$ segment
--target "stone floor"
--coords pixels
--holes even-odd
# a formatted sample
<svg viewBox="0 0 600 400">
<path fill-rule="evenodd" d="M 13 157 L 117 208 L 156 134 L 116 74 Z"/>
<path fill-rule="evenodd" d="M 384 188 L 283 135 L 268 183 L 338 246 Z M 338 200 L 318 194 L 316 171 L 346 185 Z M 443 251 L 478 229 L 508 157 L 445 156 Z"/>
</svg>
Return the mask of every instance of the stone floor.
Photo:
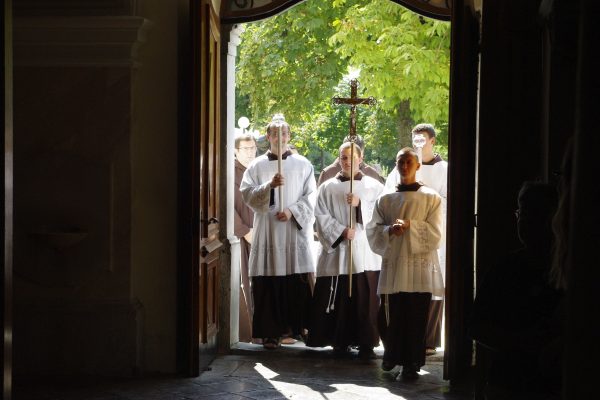
<svg viewBox="0 0 600 400">
<path fill-rule="evenodd" d="M 399 378 L 396 369 L 387 374 L 380 369 L 382 348 L 376 349 L 378 359 L 366 361 L 357 358 L 356 353 L 344 358 L 334 358 L 330 349 L 309 349 L 300 342 L 293 345 L 286 345 L 276 350 L 264 350 L 260 345 L 240 344 L 231 354 L 217 357 L 206 371 L 196 378 L 153 378 L 101 381 L 97 379 L 62 382 L 56 381 L 17 386 L 14 391 L 14 400 L 153 400 L 248 399 L 273 400 L 277 399 L 328 400 L 341 399 L 350 400 L 369 399 L 384 400 L 389 399 L 428 400 L 441 399 L 464 400 L 473 398 L 470 393 L 451 390 L 447 382 L 442 379 L 442 354 L 429 357 L 419 379 L 413 382 L 406 382 Z"/>
</svg>

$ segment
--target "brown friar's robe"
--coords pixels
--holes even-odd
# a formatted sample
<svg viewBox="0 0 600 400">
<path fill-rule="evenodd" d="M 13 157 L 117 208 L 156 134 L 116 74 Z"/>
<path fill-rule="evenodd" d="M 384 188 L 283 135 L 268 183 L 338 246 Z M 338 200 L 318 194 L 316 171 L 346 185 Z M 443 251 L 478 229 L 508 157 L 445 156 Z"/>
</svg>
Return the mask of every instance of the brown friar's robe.
<svg viewBox="0 0 600 400">
<path fill-rule="evenodd" d="M 234 230 L 234 234 L 240 238 L 241 258 L 241 282 L 239 306 L 239 340 L 243 342 L 247 342 L 251 341 L 252 335 L 251 329 L 252 323 L 253 307 L 252 296 L 250 292 L 250 283 L 248 271 L 248 262 L 251 244 L 243 237 L 252 229 L 254 214 L 251 208 L 246 205 L 243 200 L 239 189 L 243 174 L 246 169 L 236 158 L 235 163 L 235 195 Z"/>
</svg>

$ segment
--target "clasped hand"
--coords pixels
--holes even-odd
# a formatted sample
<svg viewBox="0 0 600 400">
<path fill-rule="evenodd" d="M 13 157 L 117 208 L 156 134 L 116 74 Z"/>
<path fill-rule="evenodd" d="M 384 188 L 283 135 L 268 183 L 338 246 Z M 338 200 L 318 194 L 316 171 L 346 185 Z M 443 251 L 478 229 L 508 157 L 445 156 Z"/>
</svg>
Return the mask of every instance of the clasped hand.
<svg viewBox="0 0 600 400">
<path fill-rule="evenodd" d="M 275 215 L 278 220 L 284 222 L 290 220 L 292 216 L 292 214 L 290 210 L 286 208 L 285 210 L 281 212 L 277 212 Z"/>
<path fill-rule="evenodd" d="M 395 223 L 390 227 L 389 232 L 392 235 L 399 236 L 403 234 L 410 226 L 410 220 L 407 220 L 397 219 Z"/>
</svg>

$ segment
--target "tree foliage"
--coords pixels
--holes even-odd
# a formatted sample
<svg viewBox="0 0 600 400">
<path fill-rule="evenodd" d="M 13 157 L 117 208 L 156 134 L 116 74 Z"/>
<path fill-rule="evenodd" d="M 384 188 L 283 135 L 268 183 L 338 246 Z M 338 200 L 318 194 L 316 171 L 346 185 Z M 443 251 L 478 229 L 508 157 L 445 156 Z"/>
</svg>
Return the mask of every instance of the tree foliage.
<svg viewBox="0 0 600 400">
<path fill-rule="evenodd" d="M 293 141 L 302 153 L 308 156 L 317 168 L 334 157 L 341 141 L 348 131 L 348 107 L 331 105 L 332 96 L 349 96 L 349 74 L 357 72 L 360 83 L 359 96 L 374 96 L 379 101 L 375 107 L 358 107 L 357 127 L 367 143 L 365 160 L 390 168 L 398 147 L 410 144 L 410 127 L 416 122 L 433 122 L 440 131 L 438 143 L 445 143 L 448 116 L 450 23 L 424 18 L 388 0 L 375 0 L 368 2 L 357 0 L 309 0 L 279 15 L 263 21 L 247 25 L 242 37 L 237 68 L 237 116 L 246 115 L 253 121 L 255 128 L 263 128 L 270 120 L 273 113 L 282 112 L 292 127 Z M 446 156 L 446 150 L 438 148 Z"/>
<path fill-rule="evenodd" d="M 349 7 L 343 17 L 332 22 L 337 31 L 328 41 L 336 49 L 336 53 L 345 59 L 350 59 L 353 67 L 360 69 L 362 83 L 381 103 L 383 109 L 393 111 L 404 100 L 409 100 L 412 119 L 416 121 L 427 121 L 438 124 L 448 121 L 449 74 L 450 56 L 449 52 L 450 34 L 450 23 L 426 19 L 388 0 L 374 0 L 370 2 Z"/>
</svg>

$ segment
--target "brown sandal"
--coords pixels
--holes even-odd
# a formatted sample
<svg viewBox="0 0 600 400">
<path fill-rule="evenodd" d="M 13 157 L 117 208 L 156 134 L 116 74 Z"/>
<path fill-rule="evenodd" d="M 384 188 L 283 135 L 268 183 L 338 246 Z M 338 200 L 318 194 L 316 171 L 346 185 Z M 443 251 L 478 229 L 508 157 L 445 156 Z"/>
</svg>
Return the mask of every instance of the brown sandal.
<svg viewBox="0 0 600 400">
<path fill-rule="evenodd" d="M 270 350 L 277 349 L 280 345 L 279 339 L 275 338 L 264 338 L 263 341 L 263 347 Z"/>
<path fill-rule="evenodd" d="M 292 337 L 286 336 L 287 337 L 282 337 L 280 341 L 281 344 L 285 344 L 287 345 L 294 344 L 298 341 Z"/>
</svg>

